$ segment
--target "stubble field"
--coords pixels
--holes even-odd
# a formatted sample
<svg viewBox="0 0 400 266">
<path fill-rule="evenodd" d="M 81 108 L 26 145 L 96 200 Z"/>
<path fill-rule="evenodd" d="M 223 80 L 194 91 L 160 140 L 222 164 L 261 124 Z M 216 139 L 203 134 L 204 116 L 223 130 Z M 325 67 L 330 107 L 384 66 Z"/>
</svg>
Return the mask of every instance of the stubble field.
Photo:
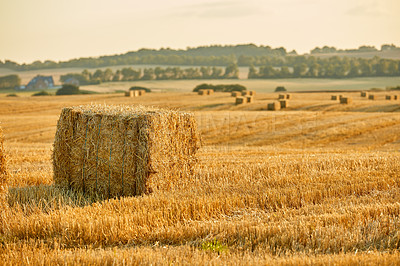
<svg viewBox="0 0 400 266">
<path fill-rule="evenodd" d="M 236 106 L 228 93 L 216 93 L 211 96 L 199 96 L 192 93 L 152 93 L 136 98 L 126 98 L 121 94 L 45 97 L 0 97 L 0 119 L 5 137 L 5 147 L 10 175 L 8 202 L 10 210 L 0 214 L 0 262 L 6 264 L 172 264 L 355 264 L 398 264 L 400 260 L 400 101 L 384 101 L 385 93 L 378 93 L 378 101 L 369 101 L 359 97 L 359 93 L 344 93 L 355 100 L 352 105 L 343 105 L 330 100 L 330 93 L 293 94 L 290 107 L 281 111 L 266 111 L 266 104 L 278 98 L 275 93 L 258 93 L 253 104 Z M 91 103 L 124 104 L 140 104 L 194 111 L 202 138 L 202 147 L 199 151 L 199 162 L 191 179 L 177 181 L 170 189 L 143 196 L 93 202 L 82 195 L 57 189 L 53 186 L 51 154 L 57 120 L 62 107 Z"/>
</svg>

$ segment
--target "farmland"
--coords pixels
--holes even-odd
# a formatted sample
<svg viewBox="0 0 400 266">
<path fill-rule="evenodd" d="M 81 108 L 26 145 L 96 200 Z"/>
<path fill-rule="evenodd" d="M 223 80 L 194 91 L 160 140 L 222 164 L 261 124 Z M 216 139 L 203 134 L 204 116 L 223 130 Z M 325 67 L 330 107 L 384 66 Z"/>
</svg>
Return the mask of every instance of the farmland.
<svg viewBox="0 0 400 266">
<path fill-rule="evenodd" d="M 69 96 L 31 97 L 26 93 L 19 97 L 6 97 L 0 94 L 0 119 L 5 138 L 5 147 L 10 175 L 8 202 L 11 210 L 0 214 L 0 261 L 12 264 L 136 264 L 296 264 L 397 264 L 400 260 L 400 101 L 386 101 L 384 96 L 395 92 L 376 92 L 377 100 L 371 101 L 360 97 L 358 92 L 340 93 L 355 100 L 352 104 L 346 105 L 330 100 L 331 93 L 293 93 L 289 108 L 279 111 L 266 111 L 266 105 L 277 99 L 277 93 L 270 93 L 280 81 L 246 80 L 244 85 L 257 90 L 254 104 L 236 105 L 229 93 L 218 93 L 208 96 L 201 96 L 190 92 L 194 81 L 146 82 L 136 84 L 153 88 L 156 92 L 135 98 L 124 97 L 122 93 Z M 179 180 L 168 189 L 147 195 L 95 202 L 80 194 L 58 189 L 53 185 L 51 156 L 57 122 L 62 107 L 91 103 L 157 106 L 194 112 L 202 138 L 202 146 L 198 153 L 199 161 L 192 178 Z M 104 84 L 90 88 L 97 91 L 113 91 L 128 88 L 127 83 L 117 83 L 120 87 L 111 87 Z M 313 85 L 294 80 L 297 90 L 310 90 L 321 85 L 317 79 Z M 347 89 L 342 79 L 335 85 L 327 81 L 325 86 Z M 391 81 L 398 86 L 398 79 L 384 79 Z"/>
</svg>

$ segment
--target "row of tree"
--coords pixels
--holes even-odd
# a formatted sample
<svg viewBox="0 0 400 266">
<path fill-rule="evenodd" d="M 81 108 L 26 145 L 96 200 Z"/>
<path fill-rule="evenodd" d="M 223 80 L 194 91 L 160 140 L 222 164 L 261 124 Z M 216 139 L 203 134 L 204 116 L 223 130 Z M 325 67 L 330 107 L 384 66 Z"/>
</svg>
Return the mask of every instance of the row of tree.
<svg viewBox="0 0 400 266">
<path fill-rule="evenodd" d="M 335 47 L 324 46 L 323 48 L 317 47 L 315 48 L 310 51 L 311 54 L 316 54 L 343 53 L 356 53 L 371 52 L 375 52 L 379 51 L 375 46 L 367 46 L 363 45 L 365 46 L 361 46 L 357 49 L 338 49 Z M 383 44 L 381 47 L 380 51 L 397 50 L 400 50 L 400 47 L 397 47 L 393 44 Z"/>
<path fill-rule="evenodd" d="M 339 57 L 333 57 L 324 59 L 315 57 L 305 57 L 303 56 L 294 58 L 274 64 L 271 62 L 257 69 L 253 66 L 250 67 L 248 77 L 249 79 L 258 78 L 272 79 L 275 78 L 344 78 L 369 77 L 400 76 L 400 60 L 381 59 L 377 57 L 370 59 Z"/>
<path fill-rule="evenodd" d="M 6 75 L 8 76 L 4 76 L 0 77 L 0 89 L 12 89 L 16 87 L 20 86 L 21 82 L 21 80 L 19 76 L 17 75 Z"/>
<path fill-rule="evenodd" d="M 96 84 L 103 82 L 120 81 L 152 80 L 166 80 L 189 79 L 238 79 L 239 71 L 237 64 L 230 64 L 223 71 L 223 68 L 213 67 L 187 68 L 183 69 L 179 67 L 171 67 L 163 68 L 159 67 L 153 68 L 136 69 L 129 67 L 113 72 L 112 69 L 108 68 L 104 70 L 98 69 L 93 73 L 92 73 L 85 69 L 82 73 L 69 73 L 60 77 L 60 81 L 63 83 L 68 82 L 68 80 L 72 78 L 78 80 L 81 85 Z"/>
</svg>

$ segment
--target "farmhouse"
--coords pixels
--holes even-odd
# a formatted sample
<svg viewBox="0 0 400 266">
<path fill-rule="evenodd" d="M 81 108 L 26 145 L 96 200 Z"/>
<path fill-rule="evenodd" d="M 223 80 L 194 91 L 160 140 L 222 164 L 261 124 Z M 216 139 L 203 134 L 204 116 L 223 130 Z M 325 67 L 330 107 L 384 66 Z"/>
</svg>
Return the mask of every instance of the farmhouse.
<svg viewBox="0 0 400 266">
<path fill-rule="evenodd" d="M 54 84 L 53 77 L 51 76 L 44 76 L 38 75 L 31 80 L 26 87 L 26 90 L 31 90 L 54 88 Z"/>
</svg>

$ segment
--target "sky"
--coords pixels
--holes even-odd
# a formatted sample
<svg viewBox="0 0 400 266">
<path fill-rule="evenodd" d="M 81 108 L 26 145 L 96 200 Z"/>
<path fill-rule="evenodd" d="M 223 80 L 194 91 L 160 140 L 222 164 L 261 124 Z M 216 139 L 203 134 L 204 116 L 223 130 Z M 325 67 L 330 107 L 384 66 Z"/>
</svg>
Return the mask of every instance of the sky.
<svg viewBox="0 0 400 266">
<path fill-rule="evenodd" d="M 8 59 L 20 63 L 30 63 L 36 60 L 67 60 L 75 58 L 119 54 L 144 48 L 158 49 L 162 48 L 185 49 L 189 47 L 218 44 L 227 45 L 245 44 L 268 45 L 273 48 L 284 47 L 289 51 L 294 49 L 299 53 L 307 53 L 313 48 L 326 45 L 344 49 L 357 48 L 362 45 L 373 45 L 379 49 L 382 44 L 394 44 L 400 47 L 400 0 L 206 0 L 112 0 L 0 0 L 0 60 Z"/>
</svg>

